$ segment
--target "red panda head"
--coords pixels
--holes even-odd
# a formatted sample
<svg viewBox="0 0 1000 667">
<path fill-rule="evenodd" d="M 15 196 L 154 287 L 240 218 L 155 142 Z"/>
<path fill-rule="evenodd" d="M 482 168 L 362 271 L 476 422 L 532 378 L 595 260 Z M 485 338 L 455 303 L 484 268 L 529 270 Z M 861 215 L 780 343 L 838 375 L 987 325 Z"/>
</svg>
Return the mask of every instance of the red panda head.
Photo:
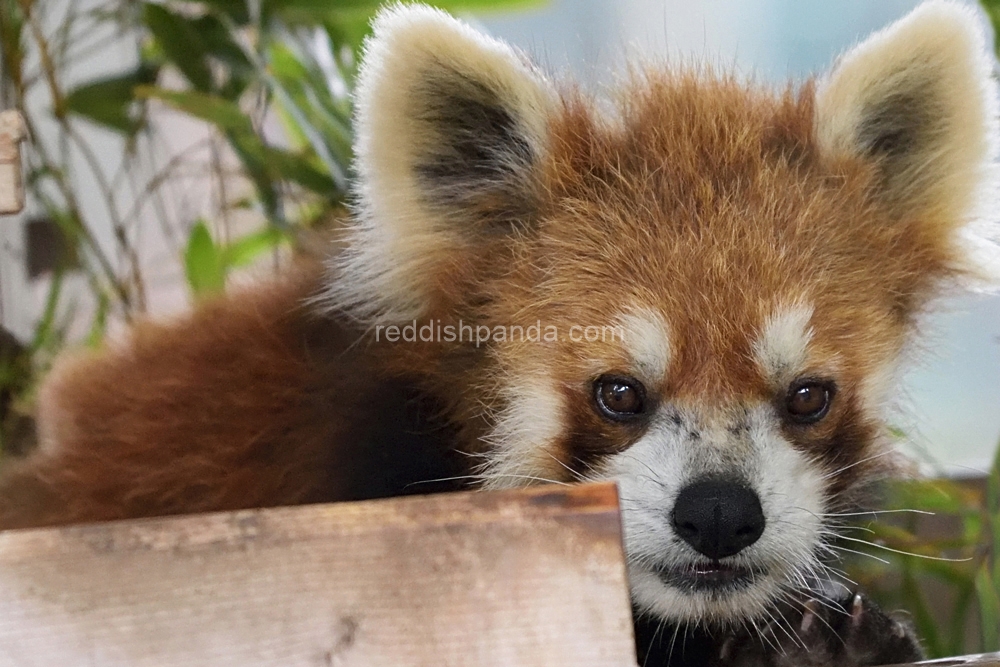
<svg viewBox="0 0 1000 667">
<path fill-rule="evenodd" d="M 346 252 L 332 259 L 329 303 L 372 326 L 431 323 L 432 338 L 406 357 L 473 433 L 484 487 L 503 487 L 544 480 L 614 479 L 619 485 L 634 602 L 643 610 L 674 620 L 731 622 L 761 614 L 771 601 L 821 576 L 830 531 L 858 489 L 887 469 L 884 406 L 895 390 L 894 370 L 920 313 L 935 294 L 972 271 L 961 235 L 984 184 L 995 132 L 989 57 L 974 15 L 957 4 L 933 0 L 846 54 L 824 79 L 778 94 L 709 73 L 647 70 L 603 106 L 571 88 L 559 88 L 514 50 L 437 11 L 419 5 L 397 6 L 380 13 L 359 74 L 357 100 L 359 209 Z"/>
</svg>

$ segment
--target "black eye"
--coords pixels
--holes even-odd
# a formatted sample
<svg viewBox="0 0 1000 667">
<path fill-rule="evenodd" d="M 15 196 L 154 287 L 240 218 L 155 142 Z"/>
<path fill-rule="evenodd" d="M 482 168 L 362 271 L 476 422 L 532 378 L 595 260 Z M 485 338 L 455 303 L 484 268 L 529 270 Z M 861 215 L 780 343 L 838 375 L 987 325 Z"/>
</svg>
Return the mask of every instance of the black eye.
<svg viewBox="0 0 1000 667">
<path fill-rule="evenodd" d="M 817 422 L 827 414 L 834 392 L 833 383 L 814 380 L 805 380 L 791 384 L 786 400 L 786 410 L 791 419 L 797 422 L 805 424 Z"/>
<path fill-rule="evenodd" d="M 641 383 L 633 378 L 619 376 L 603 375 L 594 382 L 595 400 L 598 408 L 603 417 L 616 421 L 622 421 L 627 420 L 643 413 L 645 406 L 645 389 Z"/>
</svg>

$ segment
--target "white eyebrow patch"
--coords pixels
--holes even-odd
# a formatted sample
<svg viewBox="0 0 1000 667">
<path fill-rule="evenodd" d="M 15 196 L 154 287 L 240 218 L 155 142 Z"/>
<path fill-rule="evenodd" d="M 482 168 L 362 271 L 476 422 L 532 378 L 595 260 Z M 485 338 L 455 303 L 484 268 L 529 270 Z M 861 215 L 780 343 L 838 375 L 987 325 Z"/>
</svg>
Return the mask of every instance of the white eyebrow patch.
<svg viewBox="0 0 1000 667">
<path fill-rule="evenodd" d="M 796 373 L 805 366 L 807 358 L 807 349 L 812 336 L 812 330 L 809 325 L 813 312 L 813 307 L 801 304 L 779 309 L 772 314 L 765 324 L 759 337 L 754 341 L 753 352 L 755 360 L 769 378 L 783 379 L 788 375 Z"/>
<path fill-rule="evenodd" d="M 621 328 L 623 343 L 637 369 L 648 380 L 660 380 L 665 376 L 669 366 L 671 353 L 667 325 L 662 315 L 648 308 L 638 308 L 618 318 L 618 326 Z"/>
</svg>

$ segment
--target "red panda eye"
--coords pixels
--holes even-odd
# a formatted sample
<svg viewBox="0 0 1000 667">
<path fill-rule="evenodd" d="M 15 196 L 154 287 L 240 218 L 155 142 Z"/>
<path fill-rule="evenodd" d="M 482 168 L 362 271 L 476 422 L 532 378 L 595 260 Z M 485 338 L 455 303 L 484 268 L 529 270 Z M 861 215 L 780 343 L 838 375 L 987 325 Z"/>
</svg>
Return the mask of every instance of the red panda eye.
<svg viewBox="0 0 1000 667">
<path fill-rule="evenodd" d="M 642 384 L 633 378 L 619 376 L 603 375 L 594 382 L 596 404 L 602 416 L 615 421 L 623 421 L 639 415 L 644 411 L 645 395 L 645 390 Z"/>
<path fill-rule="evenodd" d="M 827 413 L 834 393 L 834 389 L 831 383 L 813 380 L 808 380 L 795 383 L 790 387 L 786 401 L 786 409 L 789 416 L 795 421 L 802 423 L 813 423 L 823 418 Z"/>
</svg>

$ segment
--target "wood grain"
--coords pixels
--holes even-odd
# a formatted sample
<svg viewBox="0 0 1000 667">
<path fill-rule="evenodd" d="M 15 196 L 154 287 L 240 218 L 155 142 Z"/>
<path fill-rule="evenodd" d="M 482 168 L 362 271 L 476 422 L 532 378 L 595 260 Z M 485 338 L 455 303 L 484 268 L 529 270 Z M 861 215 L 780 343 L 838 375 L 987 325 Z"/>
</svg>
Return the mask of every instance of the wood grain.
<svg viewBox="0 0 1000 667">
<path fill-rule="evenodd" d="M 973 655 L 926 661 L 916 664 L 921 665 L 937 667 L 1000 667 L 1000 653 L 991 653 L 985 654 Z M 914 667 L 906 665 L 889 666 L 890 667 Z"/>
<path fill-rule="evenodd" d="M 635 660 L 616 495 L 613 484 L 507 492 L 458 494 L 373 502 L 286 508 L 0 533 L 0 665 L 130 665 L 433 666 L 554 665 L 635 667 Z"/>
</svg>

